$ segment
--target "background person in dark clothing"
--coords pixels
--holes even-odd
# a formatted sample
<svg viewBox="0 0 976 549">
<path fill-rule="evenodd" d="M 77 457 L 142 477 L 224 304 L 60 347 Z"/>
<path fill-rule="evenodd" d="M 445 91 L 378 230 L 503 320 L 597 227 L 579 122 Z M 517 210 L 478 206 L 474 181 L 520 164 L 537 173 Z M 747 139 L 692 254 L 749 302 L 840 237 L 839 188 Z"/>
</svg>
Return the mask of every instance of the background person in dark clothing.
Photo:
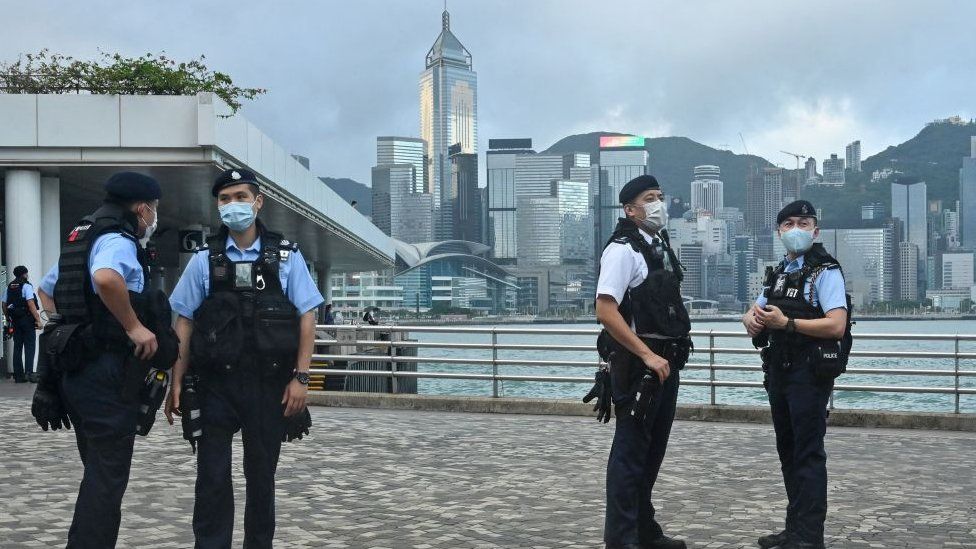
<svg viewBox="0 0 976 549">
<path fill-rule="evenodd" d="M 41 320 L 33 287 L 28 281 L 28 271 L 26 267 L 21 265 L 16 267 L 13 272 L 15 279 L 9 283 L 2 304 L 2 308 L 8 327 L 13 327 L 14 350 L 13 355 L 14 378 L 17 383 L 30 382 L 37 382 L 33 371 L 36 342 L 36 330 L 41 328 Z"/>
</svg>

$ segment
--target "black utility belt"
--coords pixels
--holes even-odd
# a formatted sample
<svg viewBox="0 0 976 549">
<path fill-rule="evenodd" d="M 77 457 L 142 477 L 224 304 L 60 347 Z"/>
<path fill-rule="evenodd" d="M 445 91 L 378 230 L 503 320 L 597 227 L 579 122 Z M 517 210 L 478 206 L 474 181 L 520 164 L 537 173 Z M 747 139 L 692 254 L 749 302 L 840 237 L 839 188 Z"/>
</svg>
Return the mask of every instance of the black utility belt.
<svg viewBox="0 0 976 549">
<path fill-rule="evenodd" d="M 789 370 L 797 368 L 812 368 L 816 378 L 824 380 L 833 380 L 846 371 L 846 357 L 842 354 L 840 342 L 832 340 L 818 340 L 799 345 L 773 344 L 761 350 L 764 371 L 771 367 L 781 370 Z"/>
<path fill-rule="evenodd" d="M 687 336 L 679 338 L 670 338 L 666 339 L 638 336 L 648 347 L 651 351 L 668 360 L 671 365 L 679 369 L 683 369 L 688 360 L 693 348 L 693 344 L 691 338 Z"/>
</svg>

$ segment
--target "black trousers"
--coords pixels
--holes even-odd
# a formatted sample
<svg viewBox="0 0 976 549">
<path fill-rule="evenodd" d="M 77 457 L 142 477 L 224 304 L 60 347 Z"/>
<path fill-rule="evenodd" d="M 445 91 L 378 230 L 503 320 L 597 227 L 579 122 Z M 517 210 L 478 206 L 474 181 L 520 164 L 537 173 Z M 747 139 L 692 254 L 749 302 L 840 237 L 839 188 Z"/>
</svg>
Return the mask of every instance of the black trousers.
<svg viewBox="0 0 976 549">
<path fill-rule="evenodd" d="M 638 360 L 629 366 L 628 376 L 612 375 L 613 400 L 616 407 L 616 429 L 607 465 L 606 484 L 606 512 L 604 538 L 607 545 L 621 545 L 647 543 L 662 536 L 664 531 L 655 518 L 655 510 L 652 500 L 653 489 L 665 454 L 674 417 L 680 379 L 678 368 L 672 367 L 670 376 L 663 385 L 659 385 L 653 397 L 653 405 L 642 423 L 627 412 L 632 405 L 645 369 L 643 364 Z M 610 368 L 617 368 L 623 365 L 612 364 Z M 660 354 L 659 350 L 651 346 L 653 351 Z"/>
<path fill-rule="evenodd" d="M 275 476 L 285 424 L 281 401 L 286 383 L 279 380 L 271 380 L 249 373 L 241 374 L 231 373 L 206 375 L 200 382 L 201 419 L 203 424 L 203 436 L 198 445 L 197 474 L 193 526 L 197 549 L 229 549 L 232 543 L 235 505 L 232 481 L 232 439 L 237 430 L 242 431 L 246 488 L 243 548 L 248 549 L 271 548 L 275 529 Z"/>
<path fill-rule="evenodd" d="M 822 545 L 824 537 L 824 527 L 827 511 L 827 457 L 824 444 L 828 404 L 833 382 L 820 380 L 815 377 L 812 366 L 795 364 L 786 369 L 778 364 L 769 364 L 766 382 L 781 468 L 788 499 L 785 527 L 791 540 Z"/>
<path fill-rule="evenodd" d="M 12 316 L 12 321 L 14 328 L 13 340 L 14 344 L 13 349 L 13 366 L 14 370 L 13 374 L 14 378 L 20 380 L 33 375 L 34 361 L 36 345 L 36 339 L 35 322 L 31 314 L 14 319 Z"/>
<path fill-rule="evenodd" d="M 102 549 L 115 547 L 120 524 L 122 499 L 129 479 L 139 403 L 125 403 L 121 397 L 124 358 L 122 354 L 106 352 L 89 361 L 77 372 L 65 374 L 62 380 L 62 392 L 75 432 L 77 445 L 84 468 L 84 474 L 80 485 L 67 545 L 68 549 Z"/>
</svg>

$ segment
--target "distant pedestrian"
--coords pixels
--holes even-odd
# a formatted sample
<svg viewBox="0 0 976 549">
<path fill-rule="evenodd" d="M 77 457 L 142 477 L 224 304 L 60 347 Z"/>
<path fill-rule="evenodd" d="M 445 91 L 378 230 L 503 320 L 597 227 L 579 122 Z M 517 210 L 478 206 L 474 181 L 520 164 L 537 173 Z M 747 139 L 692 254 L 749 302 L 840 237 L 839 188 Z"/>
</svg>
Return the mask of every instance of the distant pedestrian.
<svg viewBox="0 0 976 549">
<path fill-rule="evenodd" d="M 332 303 L 325 305 L 323 324 L 328 325 L 332 325 L 336 324 L 335 317 L 332 311 Z"/>
<path fill-rule="evenodd" d="M 7 326 L 13 328 L 14 351 L 13 358 L 14 375 L 15 383 L 36 382 L 36 377 L 33 371 L 36 342 L 36 331 L 42 327 L 36 297 L 33 286 L 28 282 L 28 271 L 26 267 L 21 265 L 16 267 L 13 272 L 15 279 L 9 283 L 2 305 L 2 310 L 7 322 Z"/>
</svg>

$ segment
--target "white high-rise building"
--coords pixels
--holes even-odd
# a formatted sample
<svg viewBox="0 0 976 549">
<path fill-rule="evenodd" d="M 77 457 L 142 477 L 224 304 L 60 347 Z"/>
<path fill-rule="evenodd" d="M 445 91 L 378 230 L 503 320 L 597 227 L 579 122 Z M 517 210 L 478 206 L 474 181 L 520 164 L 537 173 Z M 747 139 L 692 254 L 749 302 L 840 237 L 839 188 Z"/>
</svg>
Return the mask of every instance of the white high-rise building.
<svg viewBox="0 0 976 549">
<path fill-rule="evenodd" d="M 445 10 L 442 15 L 442 30 L 426 57 L 426 68 L 419 78 L 421 138 L 429 145 L 428 174 L 428 192 L 434 196 L 435 237 L 439 239 L 449 239 L 453 234 L 453 198 L 450 194 L 451 167 L 449 147 L 460 143 L 460 154 L 477 154 L 477 75 L 473 69 L 472 56 L 451 31 L 449 13 Z"/>
<path fill-rule="evenodd" d="M 716 213 L 724 207 L 724 198 L 723 183 L 720 179 L 720 170 L 719 166 L 704 165 L 694 167 L 694 179 L 691 183 L 691 209 L 696 212 L 703 212 Z"/>
<path fill-rule="evenodd" d="M 974 284 L 974 256 L 973 252 L 947 252 L 942 254 L 942 289 L 962 289 L 971 288 Z"/>
<path fill-rule="evenodd" d="M 919 258 L 918 246 L 911 242 L 903 241 L 899 245 L 899 299 L 905 301 L 918 301 L 918 256 Z"/>
</svg>

